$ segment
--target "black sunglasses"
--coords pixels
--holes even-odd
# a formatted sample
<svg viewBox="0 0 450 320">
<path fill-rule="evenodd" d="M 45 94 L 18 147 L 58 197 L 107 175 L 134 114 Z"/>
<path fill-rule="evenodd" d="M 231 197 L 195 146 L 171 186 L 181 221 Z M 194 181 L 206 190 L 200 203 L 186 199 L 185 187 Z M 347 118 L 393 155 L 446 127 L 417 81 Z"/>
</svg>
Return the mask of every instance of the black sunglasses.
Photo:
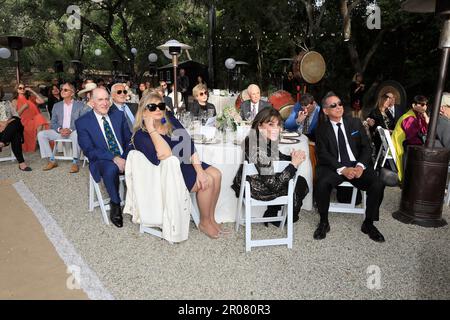
<svg viewBox="0 0 450 320">
<path fill-rule="evenodd" d="M 426 106 L 429 104 L 425 102 L 426 103 L 415 103 L 418 105 L 422 107 Z"/>
<path fill-rule="evenodd" d="M 156 104 L 152 103 L 148 104 L 145 108 L 152 112 L 156 110 L 158 108 L 160 109 L 158 110 L 164 111 L 166 108 L 166 104 L 164 102 L 160 102 L 162 103 Z"/>
<path fill-rule="evenodd" d="M 119 90 L 115 92 L 120 95 L 121 94 L 123 93 L 126 94 L 129 92 L 126 90 Z"/>
<path fill-rule="evenodd" d="M 343 104 L 340 100 L 338 103 L 334 103 L 328 106 L 330 108 L 336 108 L 338 106 L 343 106 Z"/>
</svg>

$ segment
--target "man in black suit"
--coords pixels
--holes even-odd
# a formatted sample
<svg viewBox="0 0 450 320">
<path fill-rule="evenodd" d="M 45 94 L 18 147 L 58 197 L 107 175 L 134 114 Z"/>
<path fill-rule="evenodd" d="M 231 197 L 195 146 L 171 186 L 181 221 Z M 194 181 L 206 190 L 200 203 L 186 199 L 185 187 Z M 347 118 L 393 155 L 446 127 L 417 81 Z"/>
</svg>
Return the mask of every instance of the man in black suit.
<svg viewBox="0 0 450 320">
<path fill-rule="evenodd" d="M 390 99 L 390 105 L 386 111 L 386 115 L 390 118 L 392 126 L 392 128 L 388 128 L 388 129 L 393 130 L 398 120 L 405 112 L 404 108 L 403 108 L 399 105 L 394 104 L 396 103 L 396 102 L 394 94 L 392 92 L 388 92 L 384 95 Z"/>
<path fill-rule="evenodd" d="M 328 214 L 331 190 L 346 180 L 356 187 L 367 192 L 366 217 L 360 230 L 373 240 L 379 242 L 384 242 L 384 237 L 372 223 L 379 220 L 379 208 L 383 199 L 384 185 L 373 169 L 371 163 L 371 147 L 364 128 L 360 120 L 355 118 L 343 118 L 344 109 L 341 100 L 333 92 L 329 92 L 322 100 L 323 111 L 329 119 L 319 126 L 316 133 L 316 149 L 318 160 L 316 170 L 317 182 L 315 188 L 316 200 L 320 217 L 320 222 L 314 233 L 314 239 L 318 240 L 326 238 L 326 233 L 330 231 L 330 226 L 328 220 Z"/>
</svg>

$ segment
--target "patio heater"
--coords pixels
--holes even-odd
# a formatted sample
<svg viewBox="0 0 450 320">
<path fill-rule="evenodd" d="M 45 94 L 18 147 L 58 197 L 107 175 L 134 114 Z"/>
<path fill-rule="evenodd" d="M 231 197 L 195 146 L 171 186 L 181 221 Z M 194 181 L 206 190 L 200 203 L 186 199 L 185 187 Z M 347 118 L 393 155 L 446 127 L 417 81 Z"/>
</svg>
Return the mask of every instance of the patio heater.
<svg viewBox="0 0 450 320">
<path fill-rule="evenodd" d="M 186 44 L 181 43 L 176 40 L 169 40 L 164 44 L 157 47 L 157 49 L 162 50 L 164 53 L 164 50 L 168 50 L 169 53 L 172 57 L 173 72 L 174 78 L 173 76 L 174 83 L 173 81 L 174 87 L 174 97 L 173 101 L 174 109 L 178 111 L 178 104 L 177 77 L 178 57 L 181 53 L 181 49 L 192 49 L 192 47 Z"/>
<path fill-rule="evenodd" d="M 34 40 L 26 37 L 16 36 L 4 36 L 0 37 L 0 45 L 6 46 L 8 47 L 13 51 L 16 64 L 16 76 L 17 86 L 20 82 L 20 68 L 19 55 L 19 51 L 25 47 L 27 47 L 31 46 L 35 44 Z"/>
<path fill-rule="evenodd" d="M 394 218 L 404 223 L 414 224 L 425 227 L 440 227 L 448 224 L 442 217 L 443 202 L 445 191 L 450 150 L 442 148 L 435 148 L 435 137 L 441 99 L 447 72 L 450 46 L 450 0 L 407 0 L 402 3 L 402 10 L 420 13 L 433 12 L 444 18 L 439 47 L 442 51 L 442 55 L 438 80 L 431 118 L 428 129 L 426 142 L 424 146 L 409 146 L 407 153 L 400 209 L 392 214 Z"/>
</svg>

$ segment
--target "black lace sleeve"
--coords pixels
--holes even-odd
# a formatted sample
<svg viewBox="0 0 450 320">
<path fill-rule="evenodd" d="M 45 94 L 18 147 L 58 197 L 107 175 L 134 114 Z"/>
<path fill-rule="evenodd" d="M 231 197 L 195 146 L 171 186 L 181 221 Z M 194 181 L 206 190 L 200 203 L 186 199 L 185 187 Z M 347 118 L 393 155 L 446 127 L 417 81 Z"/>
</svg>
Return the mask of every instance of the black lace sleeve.
<svg viewBox="0 0 450 320">
<path fill-rule="evenodd" d="M 248 146 L 248 143 L 245 143 L 245 159 L 250 163 L 254 163 L 259 175 L 255 175 L 251 178 L 253 184 L 263 184 L 265 188 L 270 188 L 268 189 L 275 190 L 280 189 L 285 187 L 290 179 L 294 177 L 297 171 L 297 169 L 290 163 L 283 171 L 279 173 L 275 173 L 274 170 L 272 160 L 267 154 L 267 152 L 261 152 L 259 148 L 252 148 Z M 289 161 L 291 157 L 283 154 L 279 153 L 279 160 Z"/>
</svg>

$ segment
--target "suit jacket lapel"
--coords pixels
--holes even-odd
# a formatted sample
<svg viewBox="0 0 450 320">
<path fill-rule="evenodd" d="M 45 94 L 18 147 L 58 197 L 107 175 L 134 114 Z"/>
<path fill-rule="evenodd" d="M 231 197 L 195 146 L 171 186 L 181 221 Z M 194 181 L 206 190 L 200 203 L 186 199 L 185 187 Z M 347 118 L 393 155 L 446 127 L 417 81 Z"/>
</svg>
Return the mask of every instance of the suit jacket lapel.
<svg viewBox="0 0 450 320">
<path fill-rule="evenodd" d="M 122 137 L 121 124 L 120 120 L 121 120 L 119 116 L 123 116 L 122 115 L 121 113 L 114 113 L 110 115 L 110 119 L 113 127 L 114 132 L 116 135 L 118 141 L 117 141 L 122 147 L 123 149 L 123 145 L 122 141 L 123 141 Z M 116 119 L 116 115 L 120 115 L 117 117 Z"/>
<path fill-rule="evenodd" d="M 332 123 L 329 121 L 327 121 L 327 127 L 329 138 L 330 136 L 331 145 L 333 148 L 332 152 L 338 157 L 338 145 L 337 140 L 333 127 Z"/>
<path fill-rule="evenodd" d="M 96 117 L 94 111 L 91 111 L 91 121 L 93 122 L 92 131 L 95 136 L 96 136 L 94 140 L 99 141 L 105 149 L 109 150 L 109 148 L 106 141 L 104 136 L 102 132 L 102 128 L 100 126 L 99 122 L 98 122 Z"/>
</svg>

